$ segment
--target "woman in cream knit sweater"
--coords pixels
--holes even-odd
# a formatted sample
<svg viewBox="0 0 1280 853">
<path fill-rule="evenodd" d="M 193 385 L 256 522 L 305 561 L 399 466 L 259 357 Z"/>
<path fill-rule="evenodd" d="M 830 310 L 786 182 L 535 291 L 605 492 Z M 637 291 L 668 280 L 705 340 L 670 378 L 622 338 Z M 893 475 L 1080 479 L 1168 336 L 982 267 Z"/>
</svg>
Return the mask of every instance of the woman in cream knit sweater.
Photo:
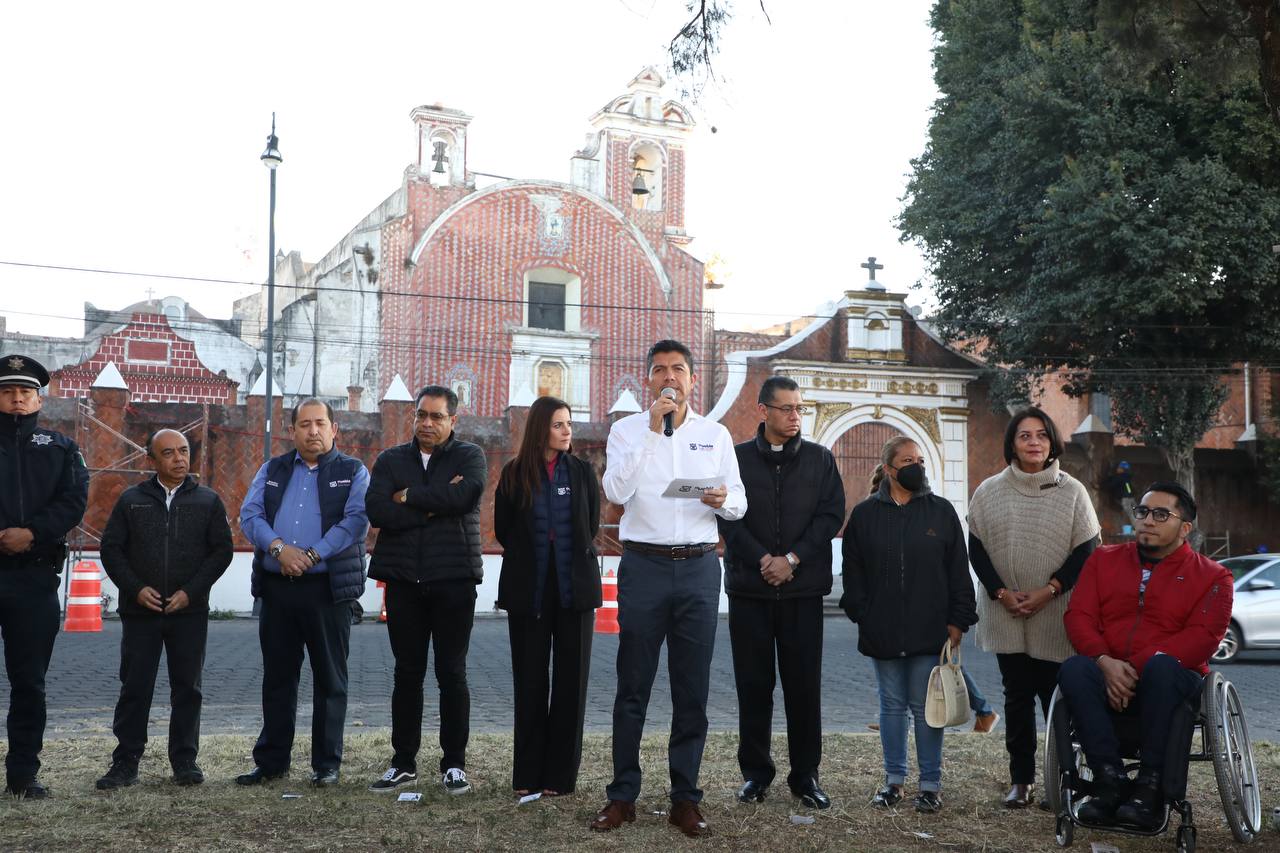
<svg viewBox="0 0 1280 853">
<path fill-rule="evenodd" d="M 979 596 L 978 645 L 997 655 L 1005 693 L 1006 746 L 1010 756 L 1011 789 L 1005 799 L 1007 808 L 1024 808 L 1032 802 L 1037 744 L 1035 710 L 1037 697 L 1045 715 L 1057 680 L 1059 664 L 1073 653 L 1062 622 L 1071 590 L 1084 563 L 1096 544 L 1100 526 L 1086 487 L 1058 467 L 1063 445 L 1053 421 L 1041 410 L 1032 406 L 1015 413 L 1004 436 L 1005 470 L 985 480 L 974 493 L 969 506 L 969 558 L 988 595 Z"/>
</svg>

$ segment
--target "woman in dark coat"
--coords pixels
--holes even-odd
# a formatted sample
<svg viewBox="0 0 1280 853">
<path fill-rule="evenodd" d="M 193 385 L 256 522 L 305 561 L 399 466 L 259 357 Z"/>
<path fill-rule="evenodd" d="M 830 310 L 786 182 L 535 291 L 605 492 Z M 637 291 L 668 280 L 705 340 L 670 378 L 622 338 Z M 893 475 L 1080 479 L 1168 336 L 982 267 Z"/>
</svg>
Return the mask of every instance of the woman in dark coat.
<svg viewBox="0 0 1280 853">
<path fill-rule="evenodd" d="M 920 778 L 915 810 L 928 813 L 940 811 L 943 729 L 930 727 L 924 717 L 924 703 L 929 674 L 946 642 L 958 647 L 965 630 L 976 622 L 976 605 L 961 522 L 951 502 L 931 492 L 924 473 L 925 459 L 915 441 L 900 435 L 885 443 L 877 473 L 883 474 L 878 491 L 854 507 L 846 526 L 842 543 L 844 593 L 840 605 L 859 627 L 859 652 L 873 660 L 878 684 L 885 783 L 873 800 L 875 807 L 892 808 L 902 799 L 907 772 L 908 713 L 913 718 Z"/>
<path fill-rule="evenodd" d="M 599 526 L 599 484 L 591 464 L 571 454 L 572 424 L 568 403 L 546 395 L 532 403 L 519 452 L 503 469 L 495 495 L 494 532 L 504 549 L 497 605 L 508 612 L 513 674 L 515 718 L 513 788 L 519 797 L 539 792 L 547 797 L 573 792 L 580 763 L 584 715 L 595 609 L 601 605 L 600 574 L 593 542 Z"/>
</svg>

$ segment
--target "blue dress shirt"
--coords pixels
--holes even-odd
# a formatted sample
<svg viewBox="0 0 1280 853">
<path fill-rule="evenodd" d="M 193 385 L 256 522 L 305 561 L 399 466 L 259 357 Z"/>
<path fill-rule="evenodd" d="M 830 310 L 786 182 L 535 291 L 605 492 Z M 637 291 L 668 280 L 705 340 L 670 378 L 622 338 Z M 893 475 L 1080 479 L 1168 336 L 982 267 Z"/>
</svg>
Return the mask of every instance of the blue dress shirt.
<svg viewBox="0 0 1280 853">
<path fill-rule="evenodd" d="M 359 466 L 353 478 L 342 520 L 323 533 L 319 503 L 318 476 L 319 466 L 311 467 L 300 456 L 295 454 L 293 471 L 285 490 L 273 524 L 266 520 L 263 496 L 268 464 L 264 463 L 257 472 L 242 506 L 240 526 L 247 538 L 264 553 L 263 568 L 268 572 L 281 573 L 280 562 L 269 554 L 270 544 L 277 538 L 300 549 L 315 548 L 322 561 L 310 569 L 307 573 L 323 573 L 328 571 L 327 558 L 352 546 L 369 529 L 364 500 L 370 477 L 365 466 Z"/>
</svg>

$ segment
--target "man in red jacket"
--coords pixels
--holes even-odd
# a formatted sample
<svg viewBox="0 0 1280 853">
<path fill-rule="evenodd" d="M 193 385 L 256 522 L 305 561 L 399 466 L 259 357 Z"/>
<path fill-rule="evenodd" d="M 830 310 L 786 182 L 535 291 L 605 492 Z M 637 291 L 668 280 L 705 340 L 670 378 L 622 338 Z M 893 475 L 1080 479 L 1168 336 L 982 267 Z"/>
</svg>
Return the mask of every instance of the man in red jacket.
<svg viewBox="0 0 1280 853">
<path fill-rule="evenodd" d="M 1233 578 L 1226 568 L 1191 549 L 1186 540 L 1194 525 L 1196 505 L 1190 494 L 1177 483 L 1153 483 L 1133 511 L 1138 541 L 1096 549 L 1084 566 L 1063 621 L 1077 655 L 1064 662 L 1058 680 L 1097 787 L 1096 795 L 1079 810 L 1079 817 L 1089 823 L 1106 824 L 1118 822 L 1146 829 L 1158 828 L 1164 815 L 1161 777 L 1172 718 L 1177 706 L 1197 693 L 1209 659 L 1225 633 L 1232 612 Z M 1140 769 L 1130 794 L 1110 711 L 1141 719 Z"/>
</svg>

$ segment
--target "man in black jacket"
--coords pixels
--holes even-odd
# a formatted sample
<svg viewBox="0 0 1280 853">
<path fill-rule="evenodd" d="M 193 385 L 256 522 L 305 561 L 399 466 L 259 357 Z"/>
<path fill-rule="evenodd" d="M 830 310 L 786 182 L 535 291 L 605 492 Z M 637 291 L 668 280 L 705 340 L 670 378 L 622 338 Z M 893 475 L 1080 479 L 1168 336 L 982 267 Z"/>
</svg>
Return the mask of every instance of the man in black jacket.
<svg viewBox="0 0 1280 853">
<path fill-rule="evenodd" d="M 0 632 L 4 637 L 5 665 L 10 687 L 7 727 L 9 743 L 6 758 L 6 791 L 18 797 L 37 799 L 48 797 L 48 790 L 37 781 L 46 715 L 44 684 L 59 624 L 58 576 L 66 557 L 65 536 L 79 524 L 86 507 L 89 475 L 75 442 L 60 433 L 36 426 L 42 399 L 38 390 L 50 381 L 46 369 L 33 359 L 20 355 L 0 356 Z"/>
<path fill-rule="evenodd" d="M 101 541 L 101 556 L 105 570 L 120 591 L 121 641 L 121 692 L 112 727 L 118 741 L 109 770 L 95 784 L 100 791 L 137 784 L 138 764 L 147 742 L 147 726 L 162 646 L 167 660 L 172 702 L 168 750 L 175 783 L 185 786 L 203 783 L 204 774 L 196 763 L 202 702 L 201 679 L 207 636 L 209 592 L 233 559 L 233 543 L 224 505 L 214 490 L 198 485 L 189 474 L 190 449 L 185 435 L 169 428 L 154 432 L 147 444 L 148 459 L 156 473 L 152 478 L 123 492 L 113 509 Z"/>
<path fill-rule="evenodd" d="M 471 790 L 465 774 L 465 753 L 469 735 L 470 696 L 466 676 L 466 661 L 473 621 L 477 586 L 482 577 L 479 505 L 488 470 L 482 448 L 455 437 L 458 398 L 451 389 L 435 385 L 424 387 L 416 396 L 413 440 L 382 452 L 375 462 L 365 503 L 370 520 L 378 532 L 369 576 L 385 582 L 388 635 L 395 661 L 392 703 L 392 745 L 394 752 L 389 769 L 369 789 L 383 793 L 417 781 L 416 762 L 421 740 L 424 683 L 430 642 L 435 644 L 435 673 L 440 695 L 441 782 L 447 792 L 460 795 Z"/>
<path fill-rule="evenodd" d="M 832 540 L 844 520 L 845 495 L 839 472 L 830 450 L 801 438 L 801 419 L 805 413 L 797 383 L 777 375 L 764 381 L 758 396 L 758 410 L 762 420 L 754 438 L 735 447 L 749 507 L 740 521 L 718 520 L 725 543 L 725 585 L 729 600 L 729 625 L 740 714 L 738 759 L 745 782 L 737 794 L 740 802 L 762 802 L 776 773 L 770 747 L 776 657 L 786 711 L 790 768 L 788 788 L 809 808 L 828 809 L 830 800 L 817 783 L 821 746 L 820 688 L 823 635 L 823 599 L 832 589 Z"/>
</svg>

